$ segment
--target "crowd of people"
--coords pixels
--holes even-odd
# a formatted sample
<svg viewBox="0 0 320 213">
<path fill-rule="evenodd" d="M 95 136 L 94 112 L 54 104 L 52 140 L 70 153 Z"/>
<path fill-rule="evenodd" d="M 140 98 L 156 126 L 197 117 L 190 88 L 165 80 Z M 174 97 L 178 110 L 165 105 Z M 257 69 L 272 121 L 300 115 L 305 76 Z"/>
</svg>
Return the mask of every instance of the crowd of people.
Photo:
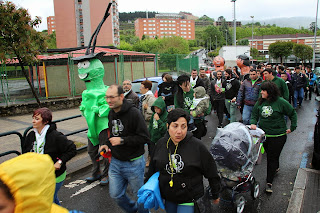
<svg viewBox="0 0 320 213">
<path fill-rule="evenodd" d="M 303 100 L 311 100 L 315 76 L 308 65 L 305 70 L 299 66 L 295 67 L 293 72 L 285 67 L 260 64 L 251 66 L 249 72 L 244 75 L 235 67 L 216 71 L 207 76 L 204 69 L 192 70 L 191 75 L 180 75 L 175 82 L 169 73 L 162 74 L 163 82 L 158 85 L 158 98 L 151 92 L 152 82 L 148 80 L 142 81 L 140 89 L 140 97 L 132 91 L 132 85 L 130 80 L 125 80 L 122 85 L 110 85 L 106 91 L 105 98 L 110 110 L 108 116 L 108 128 L 103 130 L 99 135 L 99 151 L 106 150 L 112 153 L 111 163 L 106 163 L 102 175 L 99 168 L 94 168 L 97 176 L 88 177 L 86 181 L 91 182 L 104 178 L 104 185 L 109 184 L 109 194 L 125 212 L 149 212 L 143 205 L 138 203 L 127 195 L 128 184 L 136 199 L 138 191 L 149 178 L 156 172 L 160 172 L 159 179 L 159 185 L 162 197 L 165 201 L 166 212 L 197 212 L 196 200 L 204 194 L 203 176 L 208 179 L 214 204 L 219 204 L 220 178 L 213 158 L 200 139 L 212 129 L 206 126 L 206 116 L 217 116 L 218 120 L 217 127 L 221 129 L 226 123 L 240 121 L 254 129 L 258 127 L 265 131 L 267 139 L 263 145 L 267 153 L 267 181 L 266 192 L 272 193 L 272 183 L 276 173 L 280 171 L 279 158 L 288 134 L 297 128 L 297 116 L 296 109 L 301 107 Z M 64 181 L 66 173 L 66 162 L 77 154 L 74 144 L 56 130 L 56 126 L 52 121 L 52 115 L 49 109 L 42 108 L 35 111 L 33 115 L 33 124 L 34 130 L 28 136 L 23 148 L 23 152 L 34 152 L 40 154 L 49 154 L 55 170 L 56 184 L 53 198 L 55 203 L 60 205 L 57 194 Z M 144 158 L 145 144 L 148 144 L 148 159 Z M 291 119 L 291 127 L 287 127 L 287 118 Z M 241 111 L 241 118 L 237 119 L 237 110 Z M 145 175 L 145 167 L 149 167 L 148 171 Z M 5 186 L 5 180 L 1 180 L 1 184 Z"/>
</svg>

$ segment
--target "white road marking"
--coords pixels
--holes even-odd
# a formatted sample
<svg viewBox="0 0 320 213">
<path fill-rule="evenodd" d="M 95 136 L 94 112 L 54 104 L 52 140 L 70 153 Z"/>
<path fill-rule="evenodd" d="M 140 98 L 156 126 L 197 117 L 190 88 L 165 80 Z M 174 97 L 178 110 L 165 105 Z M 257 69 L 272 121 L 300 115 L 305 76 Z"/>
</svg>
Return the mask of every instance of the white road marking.
<svg viewBox="0 0 320 213">
<path fill-rule="evenodd" d="M 69 197 L 71 198 L 87 191 L 91 189 L 100 184 L 100 181 L 96 181 L 92 183 L 79 190 Z"/>
<path fill-rule="evenodd" d="M 82 184 L 86 183 L 86 181 L 84 180 L 78 180 L 74 181 L 69 183 L 70 184 L 64 185 L 64 187 L 69 188 L 73 188 Z"/>
</svg>

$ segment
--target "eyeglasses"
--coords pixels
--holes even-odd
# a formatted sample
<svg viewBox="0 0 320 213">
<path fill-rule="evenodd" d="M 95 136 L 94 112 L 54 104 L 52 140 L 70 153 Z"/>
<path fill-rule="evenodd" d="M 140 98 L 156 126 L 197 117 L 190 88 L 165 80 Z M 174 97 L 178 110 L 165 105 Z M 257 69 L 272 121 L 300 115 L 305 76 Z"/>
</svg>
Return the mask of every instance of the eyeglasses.
<svg viewBox="0 0 320 213">
<path fill-rule="evenodd" d="M 113 99 L 117 97 L 120 97 L 118 96 L 105 96 L 105 99 Z"/>
<path fill-rule="evenodd" d="M 131 83 L 123 83 L 123 85 L 131 85 Z"/>
</svg>

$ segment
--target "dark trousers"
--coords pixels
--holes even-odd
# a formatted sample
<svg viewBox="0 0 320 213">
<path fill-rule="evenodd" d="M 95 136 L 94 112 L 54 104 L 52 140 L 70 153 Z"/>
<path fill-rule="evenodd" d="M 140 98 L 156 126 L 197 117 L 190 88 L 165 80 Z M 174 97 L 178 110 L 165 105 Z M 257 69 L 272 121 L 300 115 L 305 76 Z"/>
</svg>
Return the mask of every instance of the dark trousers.
<svg viewBox="0 0 320 213">
<path fill-rule="evenodd" d="M 313 85 L 309 85 L 309 89 L 308 91 L 305 87 L 305 94 L 304 98 L 307 99 L 308 97 L 308 92 L 309 94 L 309 100 L 311 100 L 313 89 Z"/>
<path fill-rule="evenodd" d="M 102 162 L 104 166 L 102 173 L 100 171 L 100 161 L 97 162 L 96 159 L 97 154 L 98 156 L 99 149 L 99 145 L 93 146 L 93 145 L 89 139 L 88 140 L 88 153 L 91 159 L 93 167 L 92 170 L 92 176 L 94 177 L 99 175 L 100 173 L 102 178 L 108 176 L 109 163 L 108 159 L 103 159 Z"/>
<path fill-rule="evenodd" d="M 217 114 L 218 119 L 219 121 L 219 125 L 222 125 L 223 120 L 223 116 L 225 104 L 225 100 L 224 99 L 222 100 L 214 100 L 213 103 L 215 107 Z"/>
<path fill-rule="evenodd" d="M 287 138 L 287 135 L 282 135 L 284 136 L 274 137 L 267 137 L 266 141 L 263 144 L 265 150 L 267 154 L 267 183 L 271 183 L 272 184 L 276 171 L 279 167 L 279 158 L 282 150 Z"/>
</svg>

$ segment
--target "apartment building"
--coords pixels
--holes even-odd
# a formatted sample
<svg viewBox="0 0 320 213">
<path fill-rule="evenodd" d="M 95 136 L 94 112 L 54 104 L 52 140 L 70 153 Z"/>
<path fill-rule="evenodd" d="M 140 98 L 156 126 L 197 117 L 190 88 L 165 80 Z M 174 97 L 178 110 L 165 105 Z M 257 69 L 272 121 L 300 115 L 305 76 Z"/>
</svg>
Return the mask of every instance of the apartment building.
<svg viewBox="0 0 320 213">
<path fill-rule="evenodd" d="M 55 17 L 54 16 L 51 16 L 47 17 L 47 25 L 48 33 L 49 35 L 53 33 L 55 31 L 56 31 Z"/>
<path fill-rule="evenodd" d="M 232 21 L 226 21 L 226 25 L 229 27 L 233 27 L 234 26 L 234 22 Z M 213 22 L 213 25 L 216 26 L 222 26 L 222 23 L 224 23 L 220 21 L 217 21 Z M 241 27 L 242 25 L 240 21 L 236 21 L 236 27 Z"/>
<path fill-rule="evenodd" d="M 177 18 L 169 18 L 168 16 L 164 16 L 167 18 L 149 18 L 151 19 L 144 18 L 140 18 L 135 21 L 135 34 L 141 39 L 143 35 L 150 36 L 148 37 L 155 38 L 156 36 L 159 38 L 177 36 L 181 37 L 187 40 L 194 40 L 195 38 L 195 25 L 194 20 L 188 20 L 179 18 L 175 16 Z"/>
<path fill-rule="evenodd" d="M 286 41 L 284 42 L 290 41 L 294 43 L 307 45 L 313 48 L 314 42 L 314 37 L 313 35 L 305 34 L 285 34 L 283 35 L 270 35 L 258 36 L 254 36 L 252 41 L 252 37 L 244 38 L 249 40 L 249 44 L 250 46 L 259 50 L 259 52 L 267 54 L 268 52 L 269 45 L 276 42 L 277 41 Z M 320 36 L 317 36 L 316 43 L 316 52 L 319 53 L 320 51 Z"/>
<path fill-rule="evenodd" d="M 120 44 L 119 23 L 118 0 L 70 0 L 66 1 L 64 0 L 54 0 L 55 23 L 56 29 L 56 34 L 57 48 L 65 48 L 87 46 L 89 43 L 91 36 L 102 19 L 109 2 L 112 2 L 112 6 L 109 11 L 110 15 L 105 22 L 102 27 L 97 38 L 96 46 L 107 46 L 112 45 L 116 46 Z"/>
</svg>

